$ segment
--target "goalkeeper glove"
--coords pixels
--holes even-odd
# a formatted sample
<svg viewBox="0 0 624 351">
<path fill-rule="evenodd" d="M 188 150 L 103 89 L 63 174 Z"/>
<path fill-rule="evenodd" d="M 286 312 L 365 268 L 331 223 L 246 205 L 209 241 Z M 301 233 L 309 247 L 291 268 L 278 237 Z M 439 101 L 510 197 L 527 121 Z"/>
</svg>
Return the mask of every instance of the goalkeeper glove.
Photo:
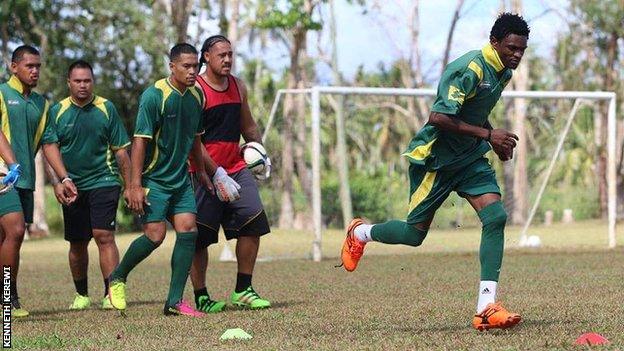
<svg viewBox="0 0 624 351">
<path fill-rule="evenodd" d="M 212 179 L 215 188 L 216 194 L 220 201 L 226 202 L 230 202 L 236 200 L 240 198 L 239 189 L 241 188 L 239 184 L 230 177 L 228 175 L 226 171 L 222 167 L 218 167 Z"/>
<path fill-rule="evenodd" d="M 19 179 L 21 175 L 21 167 L 19 164 L 15 163 L 14 164 L 8 165 L 8 171 L 4 178 L 2 180 L 2 184 L 8 186 L 13 186 Z"/>
</svg>

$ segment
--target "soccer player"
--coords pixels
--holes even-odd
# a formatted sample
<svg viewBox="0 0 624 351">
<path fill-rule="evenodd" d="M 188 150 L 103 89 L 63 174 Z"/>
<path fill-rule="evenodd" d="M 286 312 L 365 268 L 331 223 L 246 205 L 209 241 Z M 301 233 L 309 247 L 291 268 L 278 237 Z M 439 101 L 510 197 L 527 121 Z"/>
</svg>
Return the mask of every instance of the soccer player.
<svg viewBox="0 0 624 351">
<path fill-rule="evenodd" d="M 513 69 L 517 68 L 526 48 L 529 35 L 528 24 L 518 15 L 504 12 L 496 20 L 491 30 L 489 43 L 480 50 L 471 51 L 449 64 L 443 72 L 428 122 L 412 140 L 405 154 L 409 158 L 410 198 L 407 221 L 392 220 L 381 224 L 369 225 L 357 218 L 350 223 L 342 250 L 342 263 L 347 271 L 355 270 L 367 243 L 373 241 L 389 244 L 400 244 L 419 246 L 425 238 L 436 211 L 451 191 L 455 191 L 472 205 L 482 222 L 482 234 L 480 250 L 481 276 L 476 315 L 473 319 L 473 326 L 478 330 L 512 327 L 521 321 L 520 315 L 508 312 L 495 300 L 504 247 L 504 229 L 507 217 L 493 169 L 484 155 L 491 147 L 502 161 L 509 161 L 518 136 L 502 129 L 493 129 L 488 121 L 488 115 L 499 99 L 504 88 L 511 78 Z"/>
<path fill-rule="evenodd" d="M 203 164 L 202 153 L 203 149 L 200 137 L 203 132 L 202 113 L 203 98 L 200 91 L 195 86 L 198 67 L 198 52 L 192 45 L 183 43 L 173 46 L 169 55 L 171 76 L 158 81 L 143 92 L 140 101 L 131 154 L 131 181 L 124 195 L 130 209 L 142 215 L 144 234 L 132 242 L 120 263 L 110 276 L 109 298 L 116 309 L 126 310 L 126 279 L 133 268 L 152 253 L 164 240 L 166 233 L 166 219 L 171 222 L 176 232 L 176 240 L 171 260 L 171 278 L 169 292 L 164 309 L 164 315 L 184 315 L 198 317 L 204 315 L 191 307 L 182 297 L 192 261 L 197 233 L 195 213 L 196 205 L 188 171 L 187 162 L 190 150 L 198 165 L 197 176 L 202 185 L 211 186 Z"/>
<path fill-rule="evenodd" d="M 119 255 L 114 236 L 117 210 L 121 187 L 120 172 L 124 184 L 130 184 L 130 161 L 126 148 L 130 143 L 125 129 L 113 103 L 102 97 L 94 95 L 94 78 L 92 66 L 87 61 L 79 60 L 69 65 L 67 83 L 71 95 L 50 108 L 49 117 L 55 128 L 63 160 L 67 166 L 67 171 L 79 190 L 77 200 L 71 204 L 63 206 L 65 238 L 70 243 L 69 263 L 76 290 L 76 295 L 69 309 L 80 310 L 88 308 L 92 304 L 88 292 L 88 246 L 93 237 L 99 250 L 100 266 L 104 280 L 104 297 L 101 302 L 104 309 L 112 308 L 107 296 L 108 288 L 108 277 L 119 262 Z M 61 199 L 63 190 L 57 179 L 52 179 L 56 195 Z"/>
<path fill-rule="evenodd" d="M 40 147 L 55 173 L 62 179 L 60 187 L 64 203 L 70 203 L 75 200 L 77 191 L 63 164 L 57 144 L 57 139 L 48 117 L 48 102 L 44 97 L 33 91 L 38 82 L 41 63 L 41 58 L 37 49 L 28 45 L 23 45 L 16 48 L 12 54 L 10 68 L 12 75 L 7 83 L 0 84 L 0 127 L 10 145 L 21 168 L 21 177 L 15 185 L 20 202 L 21 208 L 17 208 L 2 201 L 0 208 L 3 235 L 0 259 L 0 265 L 11 265 L 11 287 L 12 315 L 16 317 L 26 317 L 29 313 L 20 305 L 17 287 L 17 279 L 19 264 L 19 253 L 23 240 L 26 224 L 32 223 L 34 206 L 33 193 L 35 186 L 35 170 L 34 157 Z"/>
<path fill-rule="evenodd" d="M 270 307 L 271 303 L 257 294 L 252 286 L 252 277 L 260 242 L 260 236 L 270 232 L 268 220 L 263 208 L 254 176 L 246 167 L 246 163 L 241 157 L 239 143 L 242 135 L 246 142 L 261 142 L 261 136 L 251 113 L 247 98 L 247 89 L 242 81 L 230 73 L 234 55 L 228 39 L 220 34 L 206 39 L 202 47 L 200 63 L 206 63 L 207 69 L 198 77 L 198 83 L 204 95 L 204 124 L 206 132 L 202 137 L 202 141 L 209 156 L 205 160 L 209 173 L 215 173 L 213 178 L 216 194 L 200 186 L 196 186 L 195 193 L 198 209 L 197 220 L 198 236 L 191 274 L 191 279 L 194 287 L 196 307 L 205 312 L 220 312 L 226 304 L 222 301 L 213 301 L 207 291 L 206 284 L 206 273 L 208 261 L 208 246 L 217 242 L 219 227 L 224 229 L 226 240 L 237 238 L 236 251 L 238 270 L 235 288 L 230 297 L 230 302 L 236 306 L 254 309 Z M 240 186 L 240 199 L 224 197 L 220 194 L 219 177 L 226 177 L 235 181 Z"/>
</svg>

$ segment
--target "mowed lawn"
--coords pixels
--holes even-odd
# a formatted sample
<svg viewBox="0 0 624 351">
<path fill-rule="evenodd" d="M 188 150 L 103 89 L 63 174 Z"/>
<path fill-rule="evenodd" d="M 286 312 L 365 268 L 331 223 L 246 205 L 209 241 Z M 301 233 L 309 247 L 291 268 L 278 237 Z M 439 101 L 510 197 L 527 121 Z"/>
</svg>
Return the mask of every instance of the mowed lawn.
<svg viewBox="0 0 624 351">
<path fill-rule="evenodd" d="M 67 263 L 67 243 L 57 238 L 24 242 L 19 283 L 23 305 L 31 311 L 31 317 L 13 323 L 13 347 L 18 349 L 127 350 L 407 350 L 415 349 L 479 350 L 574 350 L 573 342 L 582 332 L 597 332 L 611 340 L 610 346 L 592 349 L 624 349 L 624 241 L 621 233 L 616 250 L 606 250 L 606 228 L 601 221 L 533 228 L 531 233 L 540 235 L 544 245 L 538 249 L 517 249 L 518 228 L 509 229 L 499 296 L 510 309 L 523 315 L 523 323 L 511 330 L 480 333 L 469 327 L 475 306 L 479 267 L 477 254 L 480 232 L 478 228 L 445 231 L 433 229 L 421 248 L 370 244 L 357 272 L 350 273 L 335 267 L 343 234 L 338 231 L 326 231 L 323 240 L 324 260 L 318 264 L 306 259 L 311 247 L 312 233 L 276 231 L 263 239 L 254 285 L 259 293 L 273 301 L 274 307 L 264 311 L 232 310 L 200 319 L 162 316 L 162 309 L 168 286 L 173 235 L 129 276 L 127 317 L 121 317 L 116 311 L 102 311 L 96 307 L 80 312 L 68 312 L 74 291 Z M 223 299 L 231 293 L 235 282 L 236 264 L 214 260 L 209 269 L 208 285 L 213 297 Z M 95 248 L 92 243 L 90 273 L 90 294 L 99 303 L 102 287 Z M 249 341 L 220 341 L 219 337 L 227 328 L 241 328 L 254 336 Z M 136 235 L 119 235 L 118 241 L 122 254 Z M 219 256 L 221 245 L 210 248 L 214 259 Z M 186 298 L 193 299 L 190 282 L 186 290 Z"/>
</svg>

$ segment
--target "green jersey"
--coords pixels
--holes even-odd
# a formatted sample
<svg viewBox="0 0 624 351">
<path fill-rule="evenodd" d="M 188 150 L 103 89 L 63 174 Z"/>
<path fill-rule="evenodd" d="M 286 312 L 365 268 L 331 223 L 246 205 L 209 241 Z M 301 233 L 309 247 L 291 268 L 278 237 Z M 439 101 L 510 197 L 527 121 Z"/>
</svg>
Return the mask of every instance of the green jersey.
<svg viewBox="0 0 624 351">
<path fill-rule="evenodd" d="M 431 111 L 454 116 L 464 122 L 473 125 L 482 127 L 486 124 L 489 114 L 499 99 L 503 90 L 511 78 L 512 74 L 511 69 L 505 68 L 496 50 L 488 43 L 482 50 L 471 51 L 452 62 L 445 68 L 438 86 L 437 96 Z M 407 150 L 404 155 L 408 157 L 411 163 L 423 165 L 429 170 L 433 171 L 443 169 L 455 169 L 463 167 L 478 159 L 491 149 L 486 141 L 470 136 L 440 130 L 432 125 L 426 124 L 411 141 Z"/>
<path fill-rule="evenodd" d="M 11 76 L 8 82 L 0 84 L 0 127 L 10 144 L 18 162 L 22 167 L 22 173 L 16 187 L 22 189 L 35 190 L 35 169 L 34 158 L 41 144 L 56 143 L 57 139 L 47 117 L 49 104 L 43 96 L 33 91 L 27 96 L 23 95 L 24 87 L 16 76 Z"/>
<path fill-rule="evenodd" d="M 113 104 L 104 98 L 95 95 L 92 101 L 83 106 L 79 106 L 69 96 L 53 106 L 49 112 L 49 117 L 57 136 L 63 160 L 69 175 L 79 190 L 89 190 L 97 188 L 120 185 L 120 179 L 114 151 L 127 147 L 130 143 L 125 129 Z"/>
<path fill-rule="evenodd" d="M 140 101 L 134 136 L 150 139 L 147 146 L 143 170 L 143 186 L 149 188 L 155 188 L 163 190 L 174 190 L 190 184 L 187 161 L 195 136 L 203 133 L 202 113 L 203 99 L 201 92 L 195 87 L 188 87 L 183 93 L 176 89 L 166 78 L 158 81 L 143 92 Z"/>
</svg>

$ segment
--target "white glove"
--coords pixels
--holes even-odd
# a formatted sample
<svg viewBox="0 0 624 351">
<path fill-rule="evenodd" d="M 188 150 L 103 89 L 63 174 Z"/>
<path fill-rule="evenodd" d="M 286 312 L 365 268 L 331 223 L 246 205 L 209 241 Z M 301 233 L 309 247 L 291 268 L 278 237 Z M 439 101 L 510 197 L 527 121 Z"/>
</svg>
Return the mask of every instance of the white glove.
<svg viewBox="0 0 624 351">
<path fill-rule="evenodd" d="M 271 161 L 269 157 L 267 155 L 264 160 L 264 168 L 262 172 L 263 173 L 258 173 L 254 172 L 254 177 L 259 180 L 265 180 L 269 178 L 271 173 L 272 167 Z"/>
<path fill-rule="evenodd" d="M 230 177 L 228 175 L 226 171 L 222 167 L 218 167 L 212 179 L 215 188 L 216 194 L 221 201 L 226 202 L 230 202 L 236 200 L 240 198 L 239 189 L 241 188 L 239 184 Z"/>
</svg>

